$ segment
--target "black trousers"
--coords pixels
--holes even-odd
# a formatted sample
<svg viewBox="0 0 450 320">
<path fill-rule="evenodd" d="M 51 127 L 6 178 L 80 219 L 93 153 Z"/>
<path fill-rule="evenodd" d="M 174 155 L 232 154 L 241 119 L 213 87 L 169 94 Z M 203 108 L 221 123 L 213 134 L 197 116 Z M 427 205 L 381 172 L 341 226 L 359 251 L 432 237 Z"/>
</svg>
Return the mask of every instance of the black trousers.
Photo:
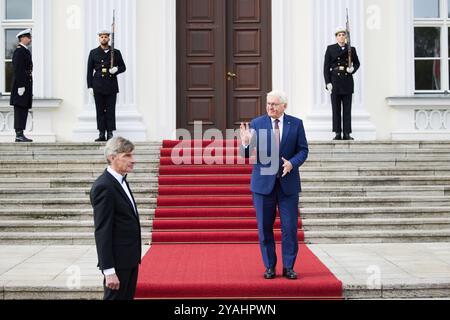
<svg viewBox="0 0 450 320">
<path fill-rule="evenodd" d="M 106 277 L 104 280 L 104 300 L 133 300 L 135 296 L 136 289 L 138 276 L 138 272 L 139 268 L 137 267 L 131 269 L 115 270 L 120 282 L 120 286 L 119 290 L 112 290 L 106 287 Z"/>
<path fill-rule="evenodd" d="M 14 129 L 17 131 L 24 131 L 26 128 L 27 120 L 29 112 L 29 109 L 25 107 L 18 106 L 14 106 Z"/>
<path fill-rule="evenodd" d="M 333 116 L 333 131 L 337 134 L 343 133 L 348 134 L 352 133 L 351 115 L 352 107 L 352 94 L 345 94 L 347 95 L 337 94 L 333 93 L 331 96 Z"/>
<path fill-rule="evenodd" d="M 100 131 L 116 131 L 116 117 L 115 113 L 116 106 L 117 94 L 105 95 L 94 91 L 94 97 L 96 106 L 97 122 L 97 129 Z"/>
</svg>

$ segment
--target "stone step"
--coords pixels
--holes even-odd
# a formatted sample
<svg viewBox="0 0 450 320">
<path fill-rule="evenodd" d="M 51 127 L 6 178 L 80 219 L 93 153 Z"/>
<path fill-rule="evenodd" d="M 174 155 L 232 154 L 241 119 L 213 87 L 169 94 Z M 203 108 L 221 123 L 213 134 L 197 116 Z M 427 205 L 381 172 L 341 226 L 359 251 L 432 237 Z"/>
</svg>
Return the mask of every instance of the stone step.
<svg viewBox="0 0 450 320">
<path fill-rule="evenodd" d="M 446 242 L 450 241 L 450 229 L 434 230 L 383 230 L 371 231 L 367 230 L 347 231 L 331 230 L 333 231 L 305 231 L 305 243 L 310 244 L 353 243 L 429 243 Z M 68 245 L 95 244 L 93 232 L 0 232 L 0 239 L 3 245 L 13 244 L 20 245 L 30 244 L 37 245 Z M 151 233 L 142 233 L 143 240 L 143 244 L 147 245 L 151 243 Z"/>
<path fill-rule="evenodd" d="M 333 149 L 348 149 L 350 150 L 362 148 L 395 148 L 418 149 L 446 149 L 450 149 L 450 141 L 350 141 L 352 142 L 344 141 L 309 141 L 309 145 L 310 147 L 326 149 L 326 150 Z"/>
<path fill-rule="evenodd" d="M 88 198 L 73 198 L 71 199 L 65 198 L 61 199 L 0 199 L 0 205 L 2 208 L 17 209 L 22 209 L 20 210 L 29 209 L 88 209 L 92 207 Z M 138 204 L 138 209 L 154 209 L 156 206 L 156 199 L 146 198 L 141 199 L 137 198 L 136 200 Z"/>
<path fill-rule="evenodd" d="M 308 162 L 339 162 L 348 161 L 353 162 L 357 159 L 356 163 L 372 162 L 391 162 L 404 161 L 416 163 L 425 161 L 440 164 L 450 161 L 450 154 L 439 154 L 429 153 L 419 154 L 415 153 L 402 155 L 395 153 L 387 153 L 383 154 L 377 153 L 372 154 L 362 153 L 353 153 L 331 154 L 326 153 L 320 154 L 311 152 L 308 158 Z M 80 154 L 71 152 L 64 153 L 60 152 L 50 153 L 23 152 L 13 153 L 15 152 L 0 154 L 0 161 L 37 160 L 60 160 L 60 161 L 73 159 L 76 155 L 76 159 L 97 160 L 103 160 L 104 156 L 98 153 L 94 154 L 85 154 L 80 151 Z M 144 152 L 136 153 L 135 157 L 137 162 L 146 160 L 153 161 L 159 161 L 159 151 L 151 152 Z M 218 161 L 225 163 L 230 160 L 214 160 L 211 162 L 220 164 Z M 182 162 L 186 164 L 192 164 L 193 162 L 188 163 Z"/>
<path fill-rule="evenodd" d="M 414 167 L 417 170 L 426 169 L 424 170 L 443 168 L 448 168 L 450 162 L 446 159 L 442 160 L 407 160 L 409 159 L 398 160 L 380 159 L 380 160 L 356 158 L 339 160 L 335 159 L 325 159 L 313 160 L 309 159 L 301 168 L 301 170 L 309 168 L 313 169 L 324 168 L 340 168 L 347 169 L 370 168 L 379 169 L 392 168 L 401 169 Z M 9 160 L 0 160 L 0 168 L 5 169 L 13 169 L 20 170 L 21 168 L 32 169 L 66 169 L 70 170 L 75 169 L 86 169 L 103 170 L 107 167 L 104 159 L 77 159 L 54 160 L 30 160 L 17 159 Z M 140 169 L 159 168 L 160 162 L 159 156 L 151 159 L 146 159 L 140 160 L 136 163 L 135 168 Z"/>
<path fill-rule="evenodd" d="M 424 207 L 428 206 L 433 207 L 446 206 L 446 207 L 450 206 L 450 197 L 409 197 L 405 196 L 401 197 L 388 197 L 384 196 L 385 197 L 320 197 L 322 198 L 314 197 L 302 197 L 300 200 L 300 204 L 301 208 L 332 208 L 379 207 Z"/>
<path fill-rule="evenodd" d="M 25 143 L 24 144 L 10 143 L 2 143 L 0 147 L 0 151 L 18 151 L 49 150 L 66 150 L 70 151 L 87 150 L 99 150 L 103 151 L 106 143 L 33 143 L 29 144 Z M 135 143 L 136 150 L 158 149 L 161 148 L 162 144 L 161 142 L 146 142 L 144 143 Z"/>
<path fill-rule="evenodd" d="M 347 176 L 343 177 L 308 177 L 302 178 L 302 184 L 314 186 L 318 187 L 323 186 L 337 185 L 344 186 L 417 186 L 446 186 L 450 185 L 450 176 L 388 176 L 384 177 L 380 176 Z"/>
<path fill-rule="evenodd" d="M 364 231 L 389 230 L 394 231 L 411 230 L 450 230 L 450 218 L 400 218 L 394 219 L 390 218 L 378 219 L 370 219 L 366 218 L 354 219 L 339 219 L 303 219 L 303 228 L 306 232 L 311 231 Z"/>
<path fill-rule="evenodd" d="M 309 147 L 309 154 L 317 156 L 323 155 L 334 156 L 345 156 L 353 154 L 360 155 L 387 156 L 404 157 L 402 158 L 411 157 L 423 156 L 427 157 L 438 156 L 449 157 L 449 148 L 422 148 L 414 149 L 408 148 L 386 147 L 374 148 L 370 147 L 353 149 L 345 148 L 316 148 L 314 145 Z M 103 148 L 94 147 L 90 148 L 74 147 L 54 148 L 50 147 L 46 148 L 8 149 L 1 147 L 2 157 L 22 156 L 38 158 L 52 155 L 59 157 L 74 156 L 75 154 L 79 157 L 103 156 L 104 152 Z M 218 148 L 202 149 L 195 148 L 187 149 L 170 149 L 164 148 L 162 149 L 158 146 L 149 146 L 136 148 L 135 153 L 138 156 L 147 155 L 159 155 L 161 150 L 165 156 L 175 155 L 173 156 L 186 155 L 209 155 L 212 153 L 219 155 L 223 155 L 233 153 L 238 154 L 239 149 L 222 149 Z"/>
<path fill-rule="evenodd" d="M 424 207 L 428 206 L 433 207 L 437 207 L 450 206 L 450 197 L 420 197 L 416 196 L 410 197 L 404 196 L 402 197 L 301 197 L 300 202 L 301 208 L 333 208 L 376 207 L 416 207 L 414 206 Z M 87 209 L 91 206 L 88 198 L 63 198 L 59 199 L 1 199 L 0 204 L 3 208 L 16 209 Z M 156 198 L 135 198 L 140 209 L 152 209 L 156 207 Z"/>
<path fill-rule="evenodd" d="M 84 152 L 82 150 L 74 152 L 72 151 L 38 152 L 34 151 L 16 152 L 11 152 L 0 154 L 0 160 L 6 161 L 29 160 L 27 161 L 36 160 L 69 160 L 75 157 L 78 159 L 95 160 L 102 160 L 105 162 L 103 153 L 99 151 L 94 153 Z M 135 158 L 137 161 L 148 160 L 159 160 L 159 153 L 158 149 L 153 151 L 143 151 L 136 153 Z"/>
<path fill-rule="evenodd" d="M 312 186 L 316 187 L 355 186 L 363 187 L 364 186 L 444 186 L 450 186 L 450 176 L 391 176 L 387 177 L 369 176 L 359 176 L 327 177 L 302 177 L 302 185 L 306 187 Z M 1 189 L 22 188 L 25 186 L 28 188 L 90 188 L 96 179 L 95 177 L 87 177 L 85 178 L 23 178 L 19 179 L 15 178 L 4 178 L 1 185 Z M 131 175 L 128 180 L 133 189 L 140 188 L 157 188 L 158 180 L 157 176 L 141 177 L 135 177 Z"/>
<path fill-rule="evenodd" d="M 354 281 L 344 281 L 343 286 L 343 295 L 345 300 L 390 300 L 394 299 L 419 300 L 448 300 L 450 296 L 450 282 L 428 281 L 409 283 L 392 283 L 389 281 L 385 281 L 378 287 L 368 287 L 365 281 L 359 282 Z M 43 286 L 35 285 L 25 285 L 17 286 L 12 283 L 0 288 L 0 296 L 7 300 L 101 300 L 104 294 L 102 285 L 84 285 L 79 289 L 68 289 L 65 283 L 56 285 L 52 284 Z"/>
<path fill-rule="evenodd" d="M 13 244 L 18 245 L 95 245 L 95 241 L 93 232 L 53 232 L 0 232 L 0 240 L 3 245 L 9 245 Z M 151 236 L 150 232 L 142 233 L 142 239 L 143 245 L 149 244 L 151 240 Z"/>
<path fill-rule="evenodd" d="M 376 187 L 368 186 L 342 186 L 338 185 L 334 186 L 314 187 L 307 183 L 305 183 L 302 189 L 301 197 L 351 197 L 374 196 L 429 196 L 442 197 L 450 194 L 450 186 L 436 186 L 432 185 L 426 186 L 387 186 L 383 187 L 375 186 Z M 18 188 L 0 189 L 0 199 L 23 199 L 24 195 L 29 199 L 62 198 L 78 198 L 89 197 L 90 188 L 31 188 L 26 187 L 22 188 Z M 134 196 L 142 198 L 146 197 L 155 198 L 158 196 L 158 186 L 148 187 L 133 188 L 133 192 Z M 247 193 L 250 194 L 250 187 L 248 187 Z M 187 186 L 185 193 L 189 193 Z"/>
<path fill-rule="evenodd" d="M 25 186 L 29 188 L 91 188 L 96 179 L 95 177 L 90 178 L 86 177 L 87 178 L 26 178 L 20 179 L 10 178 L 6 178 L 2 180 L 2 188 L 19 188 Z M 147 187 L 156 187 L 158 181 L 157 177 L 149 177 L 147 178 L 130 178 L 129 182 L 132 186 L 132 188 Z"/>
<path fill-rule="evenodd" d="M 329 148 L 346 148 L 373 147 L 391 146 L 394 147 L 417 148 L 443 148 L 450 145 L 450 141 L 422 141 L 418 140 L 402 141 L 380 140 L 368 141 L 357 141 L 359 140 L 351 141 L 314 141 L 312 140 L 308 142 L 310 146 Z M 36 148 L 40 147 L 45 148 L 52 147 L 59 148 L 63 147 L 98 148 L 103 148 L 106 143 L 88 142 L 84 142 L 80 143 L 76 142 L 38 143 L 40 142 L 28 143 L 2 143 L 2 148 Z M 139 142 L 135 143 L 136 148 L 152 146 L 161 146 L 163 142 L 157 141 L 151 141 L 147 142 Z"/>
<path fill-rule="evenodd" d="M 45 161 L 39 160 L 20 160 L 0 161 L 0 168 L 5 169 L 12 169 L 20 171 L 21 169 L 30 170 L 54 170 L 52 169 L 61 170 L 85 170 L 102 172 L 107 166 L 105 160 L 83 160 L 78 159 L 74 160 L 49 160 Z M 144 170 L 152 168 L 159 168 L 160 161 L 155 158 L 155 160 L 144 160 L 136 163 L 135 169 Z"/>
<path fill-rule="evenodd" d="M 416 300 L 450 300 L 450 281 L 445 281 L 445 282 L 423 279 L 422 282 L 418 281 L 415 283 L 404 283 L 407 281 L 401 280 L 397 280 L 396 283 L 390 283 L 390 281 L 384 281 L 384 283 L 377 288 L 370 287 L 363 282 L 363 284 L 357 284 L 351 283 L 343 285 L 344 299 L 349 300 L 398 300 L 402 299 L 411 301 Z"/>
<path fill-rule="evenodd" d="M 371 207 L 349 208 L 301 208 L 301 217 L 306 221 L 310 219 L 388 219 L 411 218 L 450 218 L 450 207 L 441 206 L 443 207 L 397 207 L 394 206 L 390 207 Z"/>
<path fill-rule="evenodd" d="M 303 231 L 361 231 L 365 230 L 370 231 L 393 230 L 393 231 L 410 230 L 443 230 L 450 229 L 450 218 L 428 218 L 430 219 L 419 218 L 407 219 L 409 218 L 391 219 L 309 219 L 303 220 Z M 87 232 L 94 232 L 94 224 L 92 219 L 88 220 L 67 220 L 63 221 L 47 220 L 41 220 L 37 221 L 31 220 L 8 220 L 0 221 L 0 232 L 55 232 L 59 233 L 64 232 L 74 233 Z M 151 231 L 153 224 L 151 220 L 140 219 L 143 233 Z"/>
<path fill-rule="evenodd" d="M 304 221 L 315 220 L 333 219 L 337 220 L 342 219 L 394 219 L 409 218 L 407 219 L 419 218 L 427 219 L 434 218 L 450 218 L 450 207 L 401 207 L 341 208 L 301 208 L 301 216 Z M 60 221 L 69 220 L 76 221 L 85 220 L 93 220 L 92 208 L 78 209 L 42 209 L 30 208 L 8 209 L 3 207 L 0 211 L 0 221 L 9 220 L 55 220 Z M 141 220 L 153 220 L 155 209 L 147 209 L 139 208 Z"/>
<path fill-rule="evenodd" d="M 301 177 L 316 177 L 320 176 L 333 177 L 368 176 L 450 176 L 450 166 L 445 167 L 423 168 L 410 167 L 400 168 L 391 167 L 389 168 L 354 168 L 334 167 L 301 167 Z M 49 177 L 56 178 L 95 178 L 102 174 L 104 170 L 104 166 L 97 168 L 90 167 L 69 169 L 67 168 L 54 168 L 52 164 L 47 168 L 23 168 L 18 166 L 14 168 L 0 168 L 0 178 L 45 178 Z M 156 164 L 146 168 L 142 167 L 136 168 L 130 176 L 143 177 L 157 176 L 159 173 L 159 168 Z"/>
<path fill-rule="evenodd" d="M 353 151 L 357 152 L 361 150 L 368 150 L 373 152 L 374 150 L 413 151 L 430 150 L 439 152 L 450 149 L 450 143 L 442 142 L 417 142 L 407 143 L 386 141 L 388 142 L 354 142 L 350 143 L 342 142 L 334 142 L 330 143 L 324 142 L 315 142 L 313 141 L 308 143 L 311 151 L 339 151 Z M 3 143 L 0 147 L 0 151 L 75 151 L 84 150 L 93 151 L 103 151 L 105 144 L 83 143 L 43 143 L 23 144 Z M 136 143 L 136 151 L 156 150 L 162 147 L 160 142 L 149 142 L 145 143 Z M 210 149 L 216 146 L 209 146 Z"/>
<path fill-rule="evenodd" d="M 441 230 L 392 230 L 370 231 L 365 230 L 349 231 L 339 231 L 335 230 L 329 231 L 311 231 L 305 232 L 305 242 L 311 244 L 352 243 L 419 243 L 442 242 L 450 242 L 450 229 L 443 229 Z"/>
<path fill-rule="evenodd" d="M 18 232 L 16 233 L 25 232 L 40 233 L 53 232 L 60 233 L 64 232 L 71 233 L 79 233 L 90 232 L 94 235 L 94 224 L 93 220 L 83 220 L 75 221 L 67 220 L 63 221 L 47 220 L 34 221 L 32 220 L 9 220 L 5 221 L 0 221 L 0 233 L 13 232 Z M 141 223 L 142 233 L 150 233 L 153 223 L 149 220 L 142 219 Z"/>
<path fill-rule="evenodd" d="M 0 179 L 11 178 L 21 179 L 38 178 L 46 178 L 50 177 L 55 178 L 77 178 L 81 179 L 90 178 L 97 178 L 104 172 L 104 168 L 94 169 L 89 168 L 71 169 L 54 169 L 50 168 L 36 169 L 13 168 L 11 169 L 0 169 Z M 143 178 L 152 176 L 156 177 L 159 173 L 159 169 L 155 166 L 148 168 L 141 168 L 133 170 L 132 176 Z M 450 169 L 449 174 L 450 176 Z"/>
<path fill-rule="evenodd" d="M 93 221 L 93 214 L 91 208 L 85 209 L 36 209 L 32 208 L 26 209 L 4 209 L 0 209 L 0 221 L 6 221 L 10 220 L 21 221 L 34 221 L 38 222 L 42 220 L 63 221 L 71 220 L 72 221 Z M 140 217 L 142 221 L 153 221 L 155 209 L 145 209 L 139 208 Z"/>
</svg>

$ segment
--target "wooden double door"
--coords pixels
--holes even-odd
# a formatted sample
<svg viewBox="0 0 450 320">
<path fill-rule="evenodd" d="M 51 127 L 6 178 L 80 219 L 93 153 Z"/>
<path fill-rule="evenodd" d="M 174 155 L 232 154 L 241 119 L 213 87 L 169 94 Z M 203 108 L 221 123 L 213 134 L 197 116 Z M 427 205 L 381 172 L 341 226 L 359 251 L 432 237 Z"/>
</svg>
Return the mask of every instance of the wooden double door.
<svg viewBox="0 0 450 320">
<path fill-rule="evenodd" d="M 192 132 L 196 121 L 202 121 L 204 131 L 213 127 L 222 131 L 237 128 L 241 122 L 246 122 L 265 113 L 266 95 L 271 89 L 272 83 L 271 42 L 271 0 L 177 0 L 177 127 L 187 129 Z"/>
</svg>

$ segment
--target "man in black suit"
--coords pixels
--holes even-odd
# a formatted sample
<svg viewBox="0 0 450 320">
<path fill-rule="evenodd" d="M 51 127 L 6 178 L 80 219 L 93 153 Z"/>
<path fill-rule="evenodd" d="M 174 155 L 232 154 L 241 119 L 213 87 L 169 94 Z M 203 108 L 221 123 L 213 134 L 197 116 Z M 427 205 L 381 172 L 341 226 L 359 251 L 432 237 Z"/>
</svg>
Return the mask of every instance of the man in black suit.
<svg viewBox="0 0 450 320">
<path fill-rule="evenodd" d="M 352 132 L 351 118 L 352 100 L 352 96 L 354 92 L 354 82 L 353 75 L 360 67 L 360 62 L 355 48 L 351 47 L 352 55 L 352 64 L 349 66 L 348 44 L 346 44 L 347 32 L 345 28 L 339 27 L 335 32 L 337 43 L 329 46 L 326 51 L 324 65 L 324 76 L 327 90 L 331 94 L 331 98 L 333 114 L 333 130 L 336 134 L 334 140 L 354 140 L 350 135 Z"/>
<path fill-rule="evenodd" d="M 98 266 L 104 275 L 104 300 L 130 300 L 134 299 L 138 275 L 138 268 L 141 261 L 141 230 L 137 206 L 130 188 L 126 180 L 127 174 L 133 171 L 135 162 L 134 157 L 134 145 L 129 141 L 121 137 L 115 137 L 107 142 L 105 149 L 105 156 L 109 166 L 93 185 L 90 194 L 90 199 L 94 212 L 95 236 L 98 258 Z"/>
<path fill-rule="evenodd" d="M 33 142 L 32 140 L 27 138 L 24 134 L 26 127 L 29 111 L 32 107 L 33 91 L 33 80 L 32 76 L 33 68 L 32 55 L 28 47 L 32 41 L 31 29 L 27 29 L 18 33 L 17 36 L 19 43 L 13 55 L 12 62 L 14 70 L 12 88 L 10 99 L 10 105 L 14 107 L 14 126 L 16 134 L 15 142 Z"/>
<path fill-rule="evenodd" d="M 89 54 L 87 72 L 87 85 L 91 94 L 94 96 L 96 106 L 97 122 L 97 128 L 99 131 L 99 138 L 94 141 L 98 142 L 107 141 L 113 137 L 113 133 L 116 129 L 116 118 L 115 114 L 116 108 L 117 95 L 119 91 L 117 76 L 126 71 L 126 66 L 124 62 L 120 51 L 114 48 L 114 58 L 113 65 L 111 65 L 111 58 L 110 31 L 100 31 L 99 36 L 100 46 L 92 50 Z M 107 137 L 104 136 L 107 131 Z"/>
</svg>

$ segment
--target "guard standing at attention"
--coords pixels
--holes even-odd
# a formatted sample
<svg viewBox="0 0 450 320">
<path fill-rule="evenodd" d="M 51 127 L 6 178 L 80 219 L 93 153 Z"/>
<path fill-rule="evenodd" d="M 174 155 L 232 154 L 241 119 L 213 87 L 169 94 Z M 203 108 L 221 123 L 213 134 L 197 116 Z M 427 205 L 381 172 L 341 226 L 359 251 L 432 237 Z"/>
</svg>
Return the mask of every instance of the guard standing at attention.
<svg viewBox="0 0 450 320">
<path fill-rule="evenodd" d="M 126 66 L 124 62 L 120 51 L 110 46 L 110 37 L 111 33 L 108 31 L 102 31 L 98 33 L 100 46 L 92 50 L 89 54 L 87 72 L 87 85 L 91 93 L 94 97 L 96 106 L 97 128 L 99 132 L 99 137 L 94 141 L 99 142 L 110 140 L 113 136 L 113 132 L 116 130 L 116 118 L 115 114 L 116 108 L 117 95 L 119 91 L 117 76 L 126 71 Z"/>
<path fill-rule="evenodd" d="M 331 94 L 331 98 L 333 114 L 333 130 L 336 134 L 334 140 L 354 140 L 350 135 L 352 132 L 351 116 L 352 104 L 352 98 L 354 91 L 354 81 L 353 76 L 360 67 L 360 62 L 357 55 L 356 49 L 352 46 L 350 51 L 347 42 L 347 32 L 346 28 L 338 27 L 335 34 L 338 43 L 328 46 L 326 51 L 324 65 L 324 76 L 327 91 Z M 351 56 L 351 63 L 348 62 Z"/>
<path fill-rule="evenodd" d="M 31 29 L 27 29 L 18 33 L 17 36 L 19 43 L 13 55 L 12 61 L 13 67 L 13 80 L 10 101 L 10 105 L 14 107 L 14 126 L 16 134 L 15 142 L 33 142 L 33 140 L 27 138 L 24 134 L 26 127 L 29 111 L 32 107 L 33 97 L 33 79 L 32 75 L 33 69 L 32 55 L 29 49 L 32 39 Z"/>
</svg>

